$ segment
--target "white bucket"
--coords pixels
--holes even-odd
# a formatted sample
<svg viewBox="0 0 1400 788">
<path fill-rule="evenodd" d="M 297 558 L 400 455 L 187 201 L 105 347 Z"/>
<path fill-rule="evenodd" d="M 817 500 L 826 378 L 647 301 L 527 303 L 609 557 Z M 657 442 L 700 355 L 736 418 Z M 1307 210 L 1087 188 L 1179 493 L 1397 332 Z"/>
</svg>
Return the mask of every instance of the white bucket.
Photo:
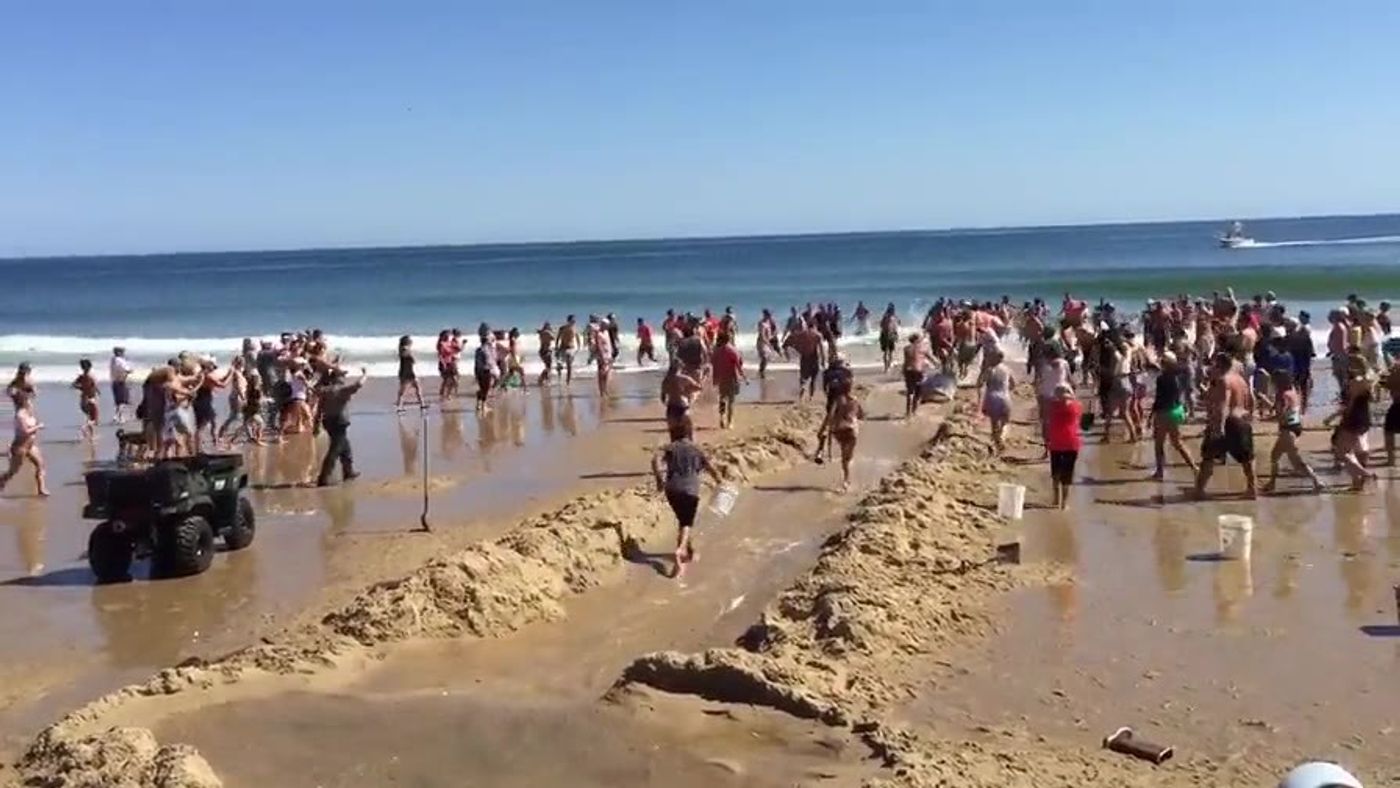
<svg viewBox="0 0 1400 788">
<path fill-rule="evenodd" d="M 1252 517 L 1226 514 L 1218 516 L 1218 532 L 1221 558 L 1245 561 L 1250 560 L 1251 554 L 1252 532 L 1254 524 Z"/>
<path fill-rule="evenodd" d="M 1011 483 L 1000 483 L 998 490 L 998 515 L 1013 520 L 1018 520 L 1022 519 L 1026 490 L 1025 486 Z"/>
<path fill-rule="evenodd" d="M 729 515 L 735 505 L 739 492 L 738 488 L 731 484 L 722 484 L 716 491 L 709 507 L 710 511 L 721 518 Z"/>
</svg>

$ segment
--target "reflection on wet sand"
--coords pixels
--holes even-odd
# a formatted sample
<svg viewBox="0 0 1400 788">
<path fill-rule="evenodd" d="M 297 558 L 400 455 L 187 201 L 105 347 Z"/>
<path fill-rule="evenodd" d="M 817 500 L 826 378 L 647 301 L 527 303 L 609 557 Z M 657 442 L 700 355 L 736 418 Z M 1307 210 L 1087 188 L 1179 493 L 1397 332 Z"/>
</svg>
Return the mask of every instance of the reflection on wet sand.
<svg viewBox="0 0 1400 788">
<path fill-rule="evenodd" d="M 417 477 L 418 469 L 421 428 L 421 420 L 413 420 L 411 424 L 408 419 L 400 417 L 397 421 L 397 425 L 404 477 Z"/>
<path fill-rule="evenodd" d="M 461 450 L 466 444 L 462 424 L 462 415 L 460 411 L 443 409 L 440 417 L 439 450 L 443 458 L 449 461 L 457 459 Z"/>
<path fill-rule="evenodd" d="M 112 666 L 119 668 L 140 668 L 155 664 L 174 664 L 200 645 L 201 641 L 219 633 L 240 610 L 249 603 L 258 583 L 258 550 L 247 550 L 221 556 L 208 572 L 200 577 L 95 587 L 91 591 L 91 608 L 104 639 L 103 652 Z"/>
<path fill-rule="evenodd" d="M 1163 591 L 1169 594 L 1175 594 L 1184 590 L 1187 584 L 1186 557 L 1184 525 L 1173 515 L 1163 510 L 1155 512 L 1155 524 L 1153 532 L 1153 546 L 1156 569 Z"/>
</svg>

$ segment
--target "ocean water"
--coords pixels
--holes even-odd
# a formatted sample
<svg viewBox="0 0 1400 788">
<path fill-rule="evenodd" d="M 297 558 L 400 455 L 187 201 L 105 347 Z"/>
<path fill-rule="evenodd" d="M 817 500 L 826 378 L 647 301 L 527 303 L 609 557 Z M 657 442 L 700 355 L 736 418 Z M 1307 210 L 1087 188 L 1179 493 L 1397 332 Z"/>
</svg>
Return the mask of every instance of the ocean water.
<svg viewBox="0 0 1400 788">
<path fill-rule="evenodd" d="M 0 290 L 0 369 L 31 361 L 40 380 L 70 380 L 80 357 L 91 356 L 101 370 L 112 345 L 123 344 L 137 363 L 156 362 L 184 349 L 229 357 L 245 337 L 271 337 L 285 330 L 320 327 L 351 362 L 369 365 L 374 374 L 393 374 L 397 336 L 413 334 L 421 362 L 431 361 L 432 339 L 440 328 L 459 327 L 470 335 L 482 320 L 497 328 L 520 327 L 533 357 L 533 329 L 546 319 L 558 325 L 567 314 L 617 313 L 628 335 L 638 316 L 657 326 L 665 310 L 737 309 L 744 330 L 751 331 L 762 307 L 772 308 L 780 320 L 790 306 L 836 300 L 848 317 L 859 299 L 876 312 L 892 301 L 906 318 L 918 315 L 938 296 L 1058 300 L 1065 290 L 1092 300 L 1103 296 L 1133 308 L 1145 298 L 1234 288 L 1241 297 L 1271 289 L 1291 305 L 1311 308 L 1321 322 L 1327 307 L 1355 292 L 1373 301 L 1400 296 L 1400 215 L 1253 220 L 1245 228 L 1256 243 L 1240 250 L 1220 250 L 1215 239 L 1228 221 L 702 239 L 0 259 L 6 287 Z M 741 349 L 751 349 L 752 339 L 741 336 Z M 872 341 L 851 336 L 852 345 Z"/>
</svg>

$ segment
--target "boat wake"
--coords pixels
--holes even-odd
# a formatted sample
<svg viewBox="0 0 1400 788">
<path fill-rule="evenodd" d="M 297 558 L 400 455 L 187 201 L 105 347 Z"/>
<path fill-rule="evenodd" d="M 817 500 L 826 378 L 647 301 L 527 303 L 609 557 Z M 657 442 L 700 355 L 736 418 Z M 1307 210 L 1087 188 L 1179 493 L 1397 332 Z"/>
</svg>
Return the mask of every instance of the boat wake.
<svg viewBox="0 0 1400 788">
<path fill-rule="evenodd" d="M 1237 249 L 1249 249 L 1312 246 L 1387 244 L 1400 244 L 1400 235 L 1378 236 L 1340 239 L 1321 239 L 1299 240 L 1267 242 L 1250 239 L 1243 239 L 1233 244 L 1230 248 Z"/>
</svg>

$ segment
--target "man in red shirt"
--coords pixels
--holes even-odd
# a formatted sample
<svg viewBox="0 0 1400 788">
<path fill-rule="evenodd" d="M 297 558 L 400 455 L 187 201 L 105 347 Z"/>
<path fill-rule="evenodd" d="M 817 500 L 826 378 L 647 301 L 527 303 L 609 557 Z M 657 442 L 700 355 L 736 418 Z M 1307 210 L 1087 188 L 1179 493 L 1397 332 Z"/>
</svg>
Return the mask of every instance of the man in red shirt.
<svg viewBox="0 0 1400 788">
<path fill-rule="evenodd" d="M 733 344 L 732 337 L 726 332 L 720 332 L 711 358 L 712 376 L 719 393 L 719 425 L 721 429 L 729 429 L 732 425 L 735 403 L 742 382 L 746 383 L 747 379 L 743 369 L 742 356 Z"/>
</svg>

